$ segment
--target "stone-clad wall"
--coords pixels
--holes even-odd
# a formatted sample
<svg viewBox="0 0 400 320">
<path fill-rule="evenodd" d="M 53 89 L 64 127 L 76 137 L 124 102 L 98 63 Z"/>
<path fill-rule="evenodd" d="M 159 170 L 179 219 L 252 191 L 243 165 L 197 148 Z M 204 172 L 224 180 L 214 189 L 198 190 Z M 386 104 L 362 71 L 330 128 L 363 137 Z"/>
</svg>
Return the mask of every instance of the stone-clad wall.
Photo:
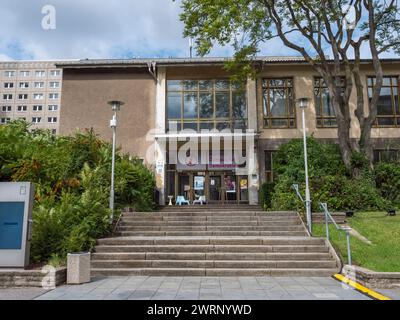
<svg viewBox="0 0 400 320">
<path fill-rule="evenodd" d="M 0 288 L 9 287 L 7 288 L 16 287 L 42 287 L 42 281 L 46 274 L 41 272 L 41 270 L 32 270 L 4 269 L 0 271 Z M 66 282 L 66 276 L 67 272 L 66 268 L 57 268 L 55 272 L 55 285 L 57 286 L 62 284 Z"/>
</svg>

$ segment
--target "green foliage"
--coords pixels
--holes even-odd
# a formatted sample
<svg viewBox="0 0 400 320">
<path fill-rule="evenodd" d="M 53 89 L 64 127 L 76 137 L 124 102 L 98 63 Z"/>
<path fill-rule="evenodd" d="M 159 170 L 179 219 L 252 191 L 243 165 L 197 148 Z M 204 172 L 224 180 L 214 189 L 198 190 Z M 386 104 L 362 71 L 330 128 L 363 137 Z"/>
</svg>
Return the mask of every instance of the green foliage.
<svg viewBox="0 0 400 320">
<path fill-rule="evenodd" d="M 326 202 L 331 210 L 382 210 L 386 209 L 390 206 L 390 202 L 383 198 L 375 185 L 372 174 L 365 173 L 357 179 L 351 178 L 348 174 L 345 167 L 342 162 L 339 150 L 337 145 L 329 143 L 322 143 L 313 138 L 308 138 L 307 143 L 308 163 L 310 190 L 312 198 L 312 207 L 313 211 L 320 211 L 319 202 Z M 304 210 L 304 206 L 296 196 L 294 190 L 291 188 L 292 184 L 298 184 L 303 195 L 305 194 L 305 183 L 304 160 L 303 141 L 300 139 L 295 139 L 281 146 L 278 151 L 274 159 L 275 186 L 272 196 L 271 207 L 276 210 L 295 209 Z"/>
<path fill-rule="evenodd" d="M 119 179 L 116 179 L 116 198 L 119 203 L 124 204 L 134 204 L 136 210 L 141 211 L 150 211 L 154 209 L 153 192 L 155 188 L 155 181 L 154 174 L 144 166 L 140 160 L 135 158 L 130 160 L 128 156 L 123 156 L 116 166 L 116 175 Z"/>
<path fill-rule="evenodd" d="M 400 207 L 400 162 L 379 162 L 375 167 L 375 176 L 376 184 L 381 192 L 382 196 L 392 202 L 394 206 Z"/>
<path fill-rule="evenodd" d="M 30 181 L 35 183 L 36 190 L 33 217 L 33 229 L 31 253 L 33 261 L 44 262 L 50 260 L 64 259 L 68 252 L 88 251 L 92 248 L 97 238 L 107 235 L 110 231 L 108 202 L 109 198 L 111 162 L 111 146 L 97 137 L 93 131 L 79 132 L 72 136 L 54 136 L 48 131 L 40 130 L 31 132 L 27 123 L 18 120 L 0 127 L 0 181 Z M 130 160 L 128 156 L 121 156 L 117 151 L 115 176 L 116 192 L 116 207 L 133 204 L 138 211 L 153 210 L 153 194 L 155 183 L 153 173 L 137 159 Z"/>
<path fill-rule="evenodd" d="M 400 260 L 397 253 L 400 252 L 400 242 L 397 240 L 400 239 L 400 216 L 387 216 L 385 212 L 358 212 L 352 217 L 347 219 L 349 226 L 373 243 L 371 245 L 351 235 L 351 248 L 353 264 L 367 268 L 371 270 L 383 272 L 400 272 Z M 347 244 L 345 235 L 338 231 L 331 223 L 330 228 L 330 236 L 331 242 L 345 263 L 347 263 Z M 313 224 L 313 236 L 325 236 L 325 225 L 321 224 Z"/>
<path fill-rule="evenodd" d="M 259 196 L 261 206 L 266 210 L 270 209 L 272 206 L 272 196 L 274 189 L 274 183 L 268 182 L 263 184 L 262 184 L 260 189 Z"/>
</svg>

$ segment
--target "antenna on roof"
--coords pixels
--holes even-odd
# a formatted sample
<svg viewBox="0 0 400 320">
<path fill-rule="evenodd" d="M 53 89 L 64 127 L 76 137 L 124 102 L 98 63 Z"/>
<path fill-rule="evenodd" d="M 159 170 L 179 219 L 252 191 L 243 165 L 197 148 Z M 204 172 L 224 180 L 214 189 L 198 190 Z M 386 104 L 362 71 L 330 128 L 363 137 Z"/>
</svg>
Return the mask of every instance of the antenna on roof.
<svg viewBox="0 0 400 320">
<path fill-rule="evenodd" d="M 192 52 L 193 50 L 193 39 L 191 38 L 189 38 L 189 44 L 190 58 L 194 57 L 193 56 Z"/>
</svg>

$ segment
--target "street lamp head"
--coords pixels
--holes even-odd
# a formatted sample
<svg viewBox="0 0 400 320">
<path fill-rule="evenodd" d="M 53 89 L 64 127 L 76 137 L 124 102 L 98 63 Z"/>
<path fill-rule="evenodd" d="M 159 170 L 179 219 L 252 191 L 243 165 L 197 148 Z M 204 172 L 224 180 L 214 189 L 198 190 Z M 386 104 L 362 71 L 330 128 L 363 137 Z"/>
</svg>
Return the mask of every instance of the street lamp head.
<svg viewBox="0 0 400 320">
<path fill-rule="evenodd" d="M 305 98 L 302 98 L 298 99 L 299 107 L 302 109 L 306 109 L 308 107 L 309 99 L 304 97 Z"/>
<path fill-rule="evenodd" d="M 112 111 L 119 111 L 121 106 L 124 105 L 124 102 L 116 100 L 112 101 L 109 101 L 108 104 L 112 106 Z"/>
</svg>

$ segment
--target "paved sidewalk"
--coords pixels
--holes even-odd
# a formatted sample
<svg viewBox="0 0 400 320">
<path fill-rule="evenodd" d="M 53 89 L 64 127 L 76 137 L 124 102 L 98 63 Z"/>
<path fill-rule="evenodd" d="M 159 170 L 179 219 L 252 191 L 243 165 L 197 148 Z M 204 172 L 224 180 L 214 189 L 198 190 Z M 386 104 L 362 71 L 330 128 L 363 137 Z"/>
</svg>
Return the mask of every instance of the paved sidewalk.
<svg viewBox="0 0 400 320">
<path fill-rule="evenodd" d="M 36 298 L 47 292 L 49 292 L 50 291 L 45 289 L 39 288 L 0 288 L 0 300 L 31 300 Z"/>
<path fill-rule="evenodd" d="M 368 300 L 366 296 L 340 283 L 332 278 L 326 277 L 226 277 L 143 277 L 135 276 L 131 277 L 123 277 L 95 279 L 90 283 L 76 286 L 66 285 L 39 296 L 38 300 L 117 300 L 248 300 Z"/>
</svg>

